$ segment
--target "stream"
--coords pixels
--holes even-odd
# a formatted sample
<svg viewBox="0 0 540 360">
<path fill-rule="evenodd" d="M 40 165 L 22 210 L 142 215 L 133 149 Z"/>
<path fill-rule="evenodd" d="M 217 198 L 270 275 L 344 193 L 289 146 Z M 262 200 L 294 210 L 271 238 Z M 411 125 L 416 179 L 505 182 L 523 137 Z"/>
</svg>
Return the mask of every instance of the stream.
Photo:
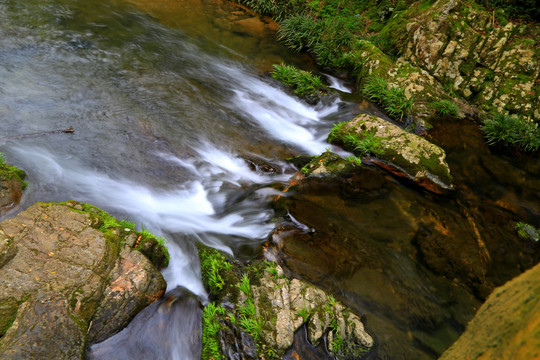
<svg viewBox="0 0 540 360">
<path fill-rule="evenodd" d="M 183 293 L 182 286 L 201 298 L 206 297 L 194 242 L 199 241 L 244 259 L 255 256 L 276 227 L 272 200 L 276 193 L 272 184 L 286 184 L 296 170 L 283 159 L 299 155 L 317 155 L 329 148 L 344 153 L 325 141 L 333 123 L 349 120 L 361 112 L 381 113 L 353 93 L 349 84 L 330 75 L 326 81 L 340 91 L 341 99 L 323 105 L 309 106 L 286 93 L 268 74 L 272 64 L 282 62 L 317 71 L 310 57 L 291 52 L 275 40 L 276 23 L 262 19 L 235 4 L 217 0 L 106 0 L 1 0 L 0 5 L 0 113 L 2 138 L 72 127 L 75 133 L 0 141 L 0 149 L 8 162 L 27 171 L 29 184 L 20 205 L 4 217 L 10 217 L 34 203 L 73 200 L 89 203 L 167 238 L 172 262 L 163 272 L 170 294 L 144 311 L 124 331 L 93 349 L 93 359 L 197 359 L 197 350 L 191 337 L 200 320 L 191 314 L 198 305 Z M 308 183 L 288 202 L 295 220 L 317 233 L 311 236 L 301 226 L 291 238 L 287 254 L 282 259 L 294 274 L 335 292 L 342 301 L 365 316 L 369 332 L 376 338 L 377 346 L 369 356 L 374 359 L 434 359 L 455 340 L 489 291 L 539 261 L 538 247 L 518 239 L 512 225 L 517 220 L 540 226 L 540 162 L 532 155 L 489 151 L 476 124 L 472 122 L 445 122 L 430 133 L 431 140 L 445 148 L 457 188 L 451 195 L 436 196 L 372 167 L 345 183 Z M 470 240 L 476 247 L 479 233 L 490 253 L 490 263 L 485 265 L 488 285 L 461 282 L 460 277 L 445 279 L 448 265 L 422 258 L 440 250 L 422 244 L 436 240 L 441 241 Z M 315 241 L 333 245 L 316 249 L 302 245 L 307 235 Z M 333 260 L 318 268 L 320 257 L 331 254 Z M 181 299 L 170 305 L 166 298 L 172 294 Z M 350 239 L 341 247 L 335 245 L 335 239 Z M 351 184 L 358 190 L 346 196 Z M 465 245 L 455 242 L 455 252 Z"/>
</svg>

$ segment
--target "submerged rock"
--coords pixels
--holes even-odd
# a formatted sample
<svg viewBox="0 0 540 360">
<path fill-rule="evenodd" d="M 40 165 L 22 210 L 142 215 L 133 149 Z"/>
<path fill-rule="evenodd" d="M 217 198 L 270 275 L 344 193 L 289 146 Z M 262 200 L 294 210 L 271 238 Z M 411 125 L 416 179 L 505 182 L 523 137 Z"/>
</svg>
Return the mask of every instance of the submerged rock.
<svg viewBox="0 0 540 360">
<path fill-rule="evenodd" d="M 0 358 L 15 359 L 84 359 L 85 346 L 119 332 L 136 314 L 163 294 L 166 284 L 157 267 L 161 267 L 163 263 L 153 263 L 137 249 L 137 242 L 156 241 L 123 226 L 107 214 L 94 207 L 74 202 L 63 204 L 37 203 L 13 218 L 0 223 L 1 252 L 0 271 Z"/>
<path fill-rule="evenodd" d="M 407 177 L 431 191 L 439 192 L 443 189 L 452 189 L 452 179 L 448 165 L 445 160 L 446 155 L 443 149 L 431 143 L 420 136 L 407 132 L 399 127 L 373 115 L 363 114 L 348 122 L 343 123 L 334 128 L 329 138 L 333 143 L 342 144 L 346 149 L 354 152 L 359 155 L 370 153 L 373 157 L 373 163 L 397 175 Z"/>
<path fill-rule="evenodd" d="M 456 342 L 441 356 L 440 360 L 467 359 L 473 360 L 478 359 L 538 359 L 540 352 L 540 264 L 495 290 L 480 308 L 475 316 L 468 325 L 466 330 Z"/>
<path fill-rule="evenodd" d="M 361 319 L 348 308 L 319 288 L 300 280 L 287 277 L 280 266 L 267 261 L 257 260 L 248 265 L 243 266 L 224 256 L 216 250 L 201 246 L 200 251 L 203 280 L 209 289 L 212 302 L 206 308 L 203 313 L 203 359 L 222 356 L 232 359 L 279 359 L 292 347 L 296 332 L 303 324 L 308 328 L 308 340 L 314 345 L 327 343 L 330 352 L 336 359 L 359 358 L 375 344 L 372 338 L 365 330 Z"/>
</svg>

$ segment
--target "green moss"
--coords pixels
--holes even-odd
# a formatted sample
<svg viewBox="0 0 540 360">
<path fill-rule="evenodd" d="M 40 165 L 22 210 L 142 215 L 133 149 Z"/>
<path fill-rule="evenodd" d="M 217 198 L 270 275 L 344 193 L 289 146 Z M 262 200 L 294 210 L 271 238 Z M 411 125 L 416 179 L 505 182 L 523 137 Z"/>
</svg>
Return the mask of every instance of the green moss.
<svg viewBox="0 0 540 360">
<path fill-rule="evenodd" d="M 4 154 L 0 152 L 0 180 L 7 181 L 11 180 L 15 180 L 21 182 L 21 188 L 24 190 L 28 184 L 24 181 L 26 174 L 24 171 L 6 163 L 4 158 Z"/>
<path fill-rule="evenodd" d="M 16 317 L 20 303 L 15 298 L 8 297 L 0 300 L 0 337 L 4 336 L 9 328 L 11 327 L 16 318 Z"/>
<path fill-rule="evenodd" d="M 198 242 L 197 245 L 201 267 L 201 271 L 203 283 L 208 290 L 212 299 L 218 300 L 227 295 L 231 297 L 231 301 L 235 302 L 238 299 L 239 291 L 236 285 L 239 283 L 241 274 L 238 274 L 238 270 L 232 259 L 229 255 L 224 254 L 218 250 L 206 246 Z"/>
<path fill-rule="evenodd" d="M 442 164 L 440 160 L 440 155 L 436 154 L 430 154 L 432 155 L 428 158 L 425 157 L 421 158 L 419 163 L 422 168 L 427 169 L 431 173 L 439 177 L 442 182 L 446 184 L 452 184 L 453 180 L 448 167 Z"/>
<path fill-rule="evenodd" d="M 211 302 L 203 312 L 203 323 L 202 354 L 201 359 L 223 359 L 217 338 L 220 330 L 230 331 L 228 324 L 232 323 L 240 328 L 252 337 L 258 345 L 258 351 L 262 348 L 259 343 L 261 342 L 261 332 L 266 321 L 276 321 L 276 315 L 263 310 L 272 308 L 269 299 L 263 293 L 259 300 L 259 304 L 255 304 L 252 286 L 259 284 L 259 279 L 269 267 L 269 263 L 261 260 L 256 260 L 247 266 L 242 266 L 227 255 L 217 250 L 198 243 L 199 258 L 201 263 L 201 271 L 204 285 L 209 290 Z M 256 305 L 263 305 L 261 308 L 264 313 L 259 317 L 256 313 Z M 225 309 L 220 303 L 235 304 L 232 309 Z"/>
</svg>

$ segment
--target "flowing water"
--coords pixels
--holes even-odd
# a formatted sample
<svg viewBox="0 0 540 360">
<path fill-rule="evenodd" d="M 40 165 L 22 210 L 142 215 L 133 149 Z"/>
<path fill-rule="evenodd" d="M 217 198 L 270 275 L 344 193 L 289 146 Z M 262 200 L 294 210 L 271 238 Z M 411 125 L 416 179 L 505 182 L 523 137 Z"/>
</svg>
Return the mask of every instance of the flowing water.
<svg viewBox="0 0 540 360">
<path fill-rule="evenodd" d="M 349 119 L 367 107 L 359 104 L 344 83 L 328 74 L 327 81 L 348 99 L 316 107 L 308 106 L 285 93 L 266 73 L 273 63 L 292 63 L 307 69 L 314 69 L 311 59 L 290 52 L 275 41 L 275 24 L 267 19 L 259 19 L 237 5 L 220 1 L 178 0 L 149 1 L 89 0 L 1 0 L 0 5 L 0 113 L 2 138 L 74 126 L 75 133 L 0 141 L 0 148 L 9 162 L 27 171 L 30 184 L 19 207 L 11 212 L 10 216 L 37 201 L 63 201 L 70 199 L 94 204 L 118 217 L 129 219 L 168 239 L 171 263 L 164 273 L 170 291 L 182 286 L 204 299 L 197 254 L 192 243 L 199 241 L 242 257 L 251 257 L 274 229 L 274 213 L 269 202 L 275 193 L 270 184 L 287 182 L 294 170 L 281 159 L 296 155 L 321 153 L 329 146 L 325 139 L 333 123 Z M 191 333 L 185 326 L 197 326 L 198 318 L 186 314 L 199 311 L 195 303 L 186 300 L 157 304 L 145 310 L 129 328 L 95 351 L 96 358 L 110 359 L 121 343 L 120 358 L 143 358 L 152 349 L 139 347 L 147 340 L 167 359 L 198 358 L 191 341 L 178 341 Z M 537 183 L 525 185 L 524 195 L 519 184 L 514 186 L 504 203 L 520 208 L 514 211 L 531 223 L 538 220 Z M 418 342 L 406 340 L 399 348 L 381 348 L 375 356 L 398 358 L 417 353 Z M 397 195 L 401 206 L 428 207 L 439 200 L 427 198 L 419 204 L 417 196 Z M 400 319 L 380 326 L 374 321 L 372 330 L 380 340 L 389 325 L 407 334 Z M 483 201 L 488 192 L 473 193 L 474 184 L 461 189 L 473 201 Z M 353 275 L 337 292 L 358 294 Z M 371 223 L 382 234 L 392 235 L 391 225 Z M 355 306 L 369 317 L 378 318 L 377 309 Z M 148 339 L 153 328 L 161 328 L 160 337 Z M 473 182 L 462 170 L 459 180 L 467 184 Z M 350 296 L 351 305 L 362 303 L 362 296 Z M 461 156 L 461 143 L 447 145 Z M 533 194 L 530 206 L 523 205 L 528 194 Z M 372 283 L 365 287 L 374 292 L 380 284 Z M 378 173 L 376 182 L 387 178 L 386 174 Z M 510 183 L 520 184 L 501 170 Z M 416 191 L 398 184 L 407 194 Z M 403 267 L 397 270 L 407 274 L 414 271 Z M 406 295 L 413 297 L 416 289 L 412 287 Z M 435 211 L 446 212 L 444 205 L 439 205 Z M 472 301 L 466 308 L 470 310 L 478 302 Z M 453 331 L 448 337 L 453 339 L 458 335 Z M 323 208 L 318 214 L 325 221 Z"/>
</svg>

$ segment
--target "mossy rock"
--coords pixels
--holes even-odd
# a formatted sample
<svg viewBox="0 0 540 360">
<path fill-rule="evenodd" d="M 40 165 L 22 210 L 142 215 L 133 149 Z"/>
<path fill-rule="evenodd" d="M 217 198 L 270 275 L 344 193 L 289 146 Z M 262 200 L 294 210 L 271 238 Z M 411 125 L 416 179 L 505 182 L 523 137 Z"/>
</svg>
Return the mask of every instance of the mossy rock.
<svg viewBox="0 0 540 360">
<path fill-rule="evenodd" d="M 452 188 L 452 179 L 448 165 L 445 159 L 446 155 L 443 149 L 414 134 L 408 132 L 378 117 L 366 114 L 361 114 L 351 121 L 342 124 L 333 130 L 330 138 L 331 142 L 341 145 L 358 155 L 363 155 L 356 146 L 361 140 L 369 136 L 376 145 L 371 151 L 374 163 L 398 175 L 408 177 L 429 190 L 436 192 Z M 357 141 L 351 141 L 351 137 Z"/>
<path fill-rule="evenodd" d="M 356 167 L 361 166 L 360 159 L 354 159 L 357 160 L 353 165 L 353 162 L 344 159 L 337 154 L 329 151 L 327 151 L 320 155 L 312 157 L 312 159 L 306 164 L 300 170 L 303 175 L 310 177 L 323 177 L 338 176 L 350 171 Z"/>
<path fill-rule="evenodd" d="M 202 360 L 227 358 L 226 354 L 236 353 L 241 359 L 280 359 L 293 344 L 294 334 L 304 323 L 308 327 L 311 342 L 315 344 L 327 341 L 332 355 L 337 359 L 359 358 L 374 345 L 373 339 L 365 331 L 360 318 L 330 295 L 308 283 L 287 277 L 279 265 L 260 259 L 250 261 L 249 264 L 241 264 L 220 251 L 198 244 L 203 281 L 210 294 L 210 302 L 203 311 Z"/>
</svg>

